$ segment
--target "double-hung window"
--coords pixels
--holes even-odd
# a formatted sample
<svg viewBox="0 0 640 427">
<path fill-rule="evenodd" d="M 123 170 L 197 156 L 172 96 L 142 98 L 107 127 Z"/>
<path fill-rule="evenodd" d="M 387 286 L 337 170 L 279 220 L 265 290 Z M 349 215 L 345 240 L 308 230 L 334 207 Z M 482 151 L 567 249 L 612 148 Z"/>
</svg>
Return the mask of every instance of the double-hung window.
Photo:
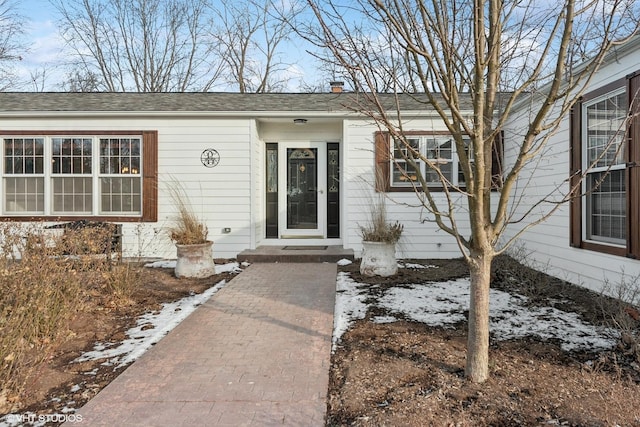
<svg viewBox="0 0 640 427">
<path fill-rule="evenodd" d="M 424 178 L 428 186 L 432 188 L 441 188 L 444 182 L 448 185 L 460 186 L 464 184 L 464 176 L 458 160 L 455 141 L 451 135 L 445 134 L 417 134 L 406 137 L 404 142 L 398 140 L 394 141 L 393 154 L 388 161 L 391 172 L 389 189 L 407 187 L 420 186 L 418 179 L 418 171 Z M 469 155 L 469 143 L 465 140 L 465 152 Z M 415 169 L 406 158 L 412 158 L 415 164 Z M 385 149 L 379 147 L 376 149 Z"/>
<path fill-rule="evenodd" d="M 138 133 L 112 132 L 105 134 L 84 132 L 63 134 L 59 132 L 46 133 L 22 132 L 23 135 L 7 135 L 1 137 L 3 153 L 2 160 L 3 183 L 2 212 L 4 217 L 27 217 L 35 219 L 63 219 L 77 217 L 91 217 L 125 221 L 152 220 L 157 219 L 157 132 L 142 132 Z"/>
<path fill-rule="evenodd" d="M 636 73 L 588 93 L 576 104 L 571 113 L 571 187 L 576 194 L 571 203 L 570 224 L 570 242 L 572 246 L 617 255 L 640 258 L 640 121 L 639 112 L 640 73 Z M 633 115 L 628 111 L 633 108 Z"/>
<path fill-rule="evenodd" d="M 392 170 L 391 183 L 394 186 L 412 185 L 412 183 L 417 184 L 418 176 L 416 169 L 407 159 L 412 159 L 419 169 L 422 169 L 422 161 L 419 156 L 420 150 L 420 138 L 407 138 L 406 143 L 398 140 L 395 141 L 393 150 L 394 150 Z"/>
<path fill-rule="evenodd" d="M 44 189 L 45 181 L 45 137 L 16 137 L 14 138 L 4 138 L 4 202 L 4 211 L 10 213 L 33 214 L 44 213 L 45 195 Z"/>
<path fill-rule="evenodd" d="M 625 122 L 627 111 L 626 90 L 621 89 L 584 104 L 582 110 L 583 117 L 584 165 L 586 175 L 583 188 L 585 196 L 586 208 L 583 213 L 585 226 L 585 239 L 617 245 L 626 246 L 626 177 Z"/>
</svg>

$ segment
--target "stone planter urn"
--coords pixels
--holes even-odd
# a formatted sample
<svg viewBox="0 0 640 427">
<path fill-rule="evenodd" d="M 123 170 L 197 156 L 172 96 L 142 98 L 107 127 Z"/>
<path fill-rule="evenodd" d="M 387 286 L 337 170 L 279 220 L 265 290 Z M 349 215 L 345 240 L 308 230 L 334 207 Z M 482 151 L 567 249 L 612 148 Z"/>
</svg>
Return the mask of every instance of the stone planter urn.
<svg viewBox="0 0 640 427">
<path fill-rule="evenodd" d="M 362 241 L 363 249 L 362 258 L 360 266 L 360 274 L 367 276 L 377 276 L 388 277 L 396 274 L 398 269 L 397 261 L 395 257 L 395 243 L 384 242 Z"/>
<path fill-rule="evenodd" d="M 215 266 L 213 258 L 212 241 L 207 241 L 206 243 L 198 244 L 190 244 L 186 245 L 176 244 L 177 250 L 177 260 L 175 270 L 174 270 L 176 277 L 197 278 L 206 278 L 215 274 Z"/>
</svg>

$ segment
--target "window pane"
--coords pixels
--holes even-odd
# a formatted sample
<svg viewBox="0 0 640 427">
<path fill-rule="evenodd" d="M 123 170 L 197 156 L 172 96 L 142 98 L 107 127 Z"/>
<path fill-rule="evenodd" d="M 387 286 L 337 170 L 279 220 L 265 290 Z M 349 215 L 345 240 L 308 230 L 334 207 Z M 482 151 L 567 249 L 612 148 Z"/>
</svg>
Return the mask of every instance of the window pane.
<svg viewBox="0 0 640 427">
<path fill-rule="evenodd" d="M 586 106 L 586 145 L 588 166 L 603 167 L 624 163 L 624 122 L 627 114 L 626 97 L 626 93 L 623 92 L 593 104 Z"/>
<path fill-rule="evenodd" d="M 42 174 L 44 171 L 43 166 L 44 138 L 4 138 L 5 174 Z"/>
<path fill-rule="evenodd" d="M 92 138 L 52 138 L 52 172 L 55 174 L 64 174 L 87 175 L 91 174 L 92 142 Z"/>
<path fill-rule="evenodd" d="M 141 185 L 141 177 L 118 177 L 116 178 L 101 178 L 101 212 L 106 213 L 141 213 L 142 198 Z"/>
<path fill-rule="evenodd" d="M 140 150 L 141 140 L 138 138 L 104 138 L 100 140 L 100 173 L 113 175 L 132 174 L 136 175 L 140 173 Z"/>
<path fill-rule="evenodd" d="M 92 209 L 92 179 L 89 177 L 60 177 L 53 179 L 53 207 L 54 213 L 91 213 Z"/>
<path fill-rule="evenodd" d="M 453 147 L 454 143 L 451 136 L 427 137 L 426 144 L 426 157 L 431 160 L 431 165 L 427 164 L 426 179 L 429 184 L 438 185 L 442 185 L 442 181 L 439 175 L 438 170 L 443 174 L 445 179 L 451 183 L 453 179 L 453 170 L 452 165 Z"/>
<path fill-rule="evenodd" d="M 418 182 L 418 174 L 416 168 L 407 163 L 406 158 L 414 158 L 419 168 L 423 162 L 417 158 L 420 153 L 420 138 L 406 138 L 406 142 L 399 140 L 394 140 L 393 155 L 393 159 L 391 159 L 391 186 L 407 186 Z"/>
<path fill-rule="evenodd" d="M 25 178 L 19 177 L 8 177 L 4 179 L 5 191 L 5 205 L 7 213 L 44 213 L 44 178 L 38 177 L 29 177 Z"/>
<path fill-rule="evenodd" d="M 587 181 L 587 239 L 616 244 L 625 244 L 626 234 L 626 204 L 625 175 L 624 170 L 613 170 L 607 174 L 606 172 L 594 173 L 589 174 Z"/>
<path fill-rule="evenodd" d="M 419 185 L 417 181 L 417 174 L 415 168 L 410 165 L 405 161 L 397 161 L 393 164 L 392 175 L 392 185 L 405 185 L 409 184 L 413 182 Z"/>
</svg>

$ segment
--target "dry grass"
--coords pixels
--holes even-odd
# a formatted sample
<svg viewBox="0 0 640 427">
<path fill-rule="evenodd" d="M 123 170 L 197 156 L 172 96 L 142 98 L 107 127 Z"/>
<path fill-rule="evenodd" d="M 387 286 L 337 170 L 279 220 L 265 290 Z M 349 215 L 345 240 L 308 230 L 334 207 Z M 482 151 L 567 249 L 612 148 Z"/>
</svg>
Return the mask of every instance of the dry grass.
<svg viewBox="0 0 640 427">
<path fill-rule="evenodd" d="M 83 309 L 83 301 L 90 297 L 89 288 L 94 285 L 93 281 L 102 281 L 104 285 L 95 287 L 112 296 L 113 301 L 126 302 L 131 291 L 139 280 L 123 266 L 113 266 L 109 255 L 103 253 L 111 242 L 111 230 L 103 228 L 92 228 L 76 230 L 57 235 L 37 224 L 29 227 L 11 223 L 0 224 L 0 410 L 11 406 L 11 402 L 18 400 L 25 387 L 24 379 L 56 350 L 67 336 L 69 322 Z"/>
<path fill-rule="evenodd" d="M 173 224 L 169 229 L 171 239 L 177 244 L 183 245 L 196 244 L 202 244 L 207 242 L 208 229 L 205 223 L 200 220 L 193 210 L 192 206 L 184 189 L 177 182 L 169 186 L 169 193 L 174 204 L 177 210 L 177 216 Z"/>
<path fill-rule="evenodd" d="M 105 289 L 112 297 L 117 305 L 128 305 L 133 303 L 132 297 L 142 281 L 141 270 L 133 268 L 130 264 L 120 264 L 115 266 L 107 272 L 103 272 L 103 280 Z"/>
<path fill-rule="evenodd" d="M 612 283 L 606 279 L 599 302 L 602 311 L 608 325 L 618 331 L 620 335 L 620 346 L 624 352 L 625 356 L 634 358 L 635 363 L 640 364 L 640 276 L 630 276 L 622 272 L 620 281 Z"/>
<path fill-rule="evenodd" d="M 385 199 L 383 195 L 377 194 L 373 200 L 371 200 L 369 208 L 370 209 L 369 218 L 367 224 L 363 226 L 359 225 L 361 237 L 364 241 L 390 243 L 397 243 L 400 238 L 403 231 L 403 225 L 398 222 L 392 223 L 388 222 Z"/>
</svg>

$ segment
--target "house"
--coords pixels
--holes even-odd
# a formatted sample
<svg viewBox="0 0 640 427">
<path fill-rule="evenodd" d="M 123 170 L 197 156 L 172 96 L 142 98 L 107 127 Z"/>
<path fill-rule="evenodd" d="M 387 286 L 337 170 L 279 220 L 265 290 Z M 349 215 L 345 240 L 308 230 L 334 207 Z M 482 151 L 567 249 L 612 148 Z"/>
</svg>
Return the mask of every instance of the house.
<svg viewBox="0 0 640 427">
<path fill-rule="evenodd" d="M 85 219 L 122 223 L 123 256 L 148 256 L 175 257 L 175 249 L 164 231 L 176 212 L 166 188 L 177 181 L 186 189 L 197 215 L 206 220 L 217 257 L 234 257 L 243 250 L 264 245 L 337 245 L 360 250 L 359 224 L 365 224 L 375 184 L 373 177 L 375 124 L 347 107 L 357 99 L 357 94 L 331 92 L 306 94 L 172 93 L 0 93 L 0 132 L 4 153 L 0 160 L 3 181 L 2 218 L 8 220 L 57 222 Z M 420 213 L 398 205 L 390 205 L 389 213 L 411 230 L 399 256 L 459 257 L 455 243 L 436 228 L 422 225 Z M 417 137 L 446 131 L 433 112 L 422 113 L 423 105 L 408 97 L 403 104 Z M 392 181 L 391 187 L 399 189 L 397 201 L 413 202 L 407 183 Z"/>
<path fill-rule="evenodd" d="M 524 212 L 556 188 L 567 195 L 571 188 L 576 188 L 582 195 L 561 206 L 549 219 L 526 232 L 519 240 L 532 262 L 555 276 L 597 291 L 602 291 L 604 282 L 614 286 L 624 281 L 628 284 L 640 276 L 640 111 L 640 37 L 636 36 L 627 43 L 612 50 L 585 90 L 579 102 L 563 120 L 550 141 L 541 161 L 521 176 L 522 188 L 526 188 L 522 204 L 516 210 Z M 527 123 L 530 99 L 520 104 L 505 129 L 505 155 L 507 163 L 513 160 L 514 152 L 507 149 L 509 138 L 514 138 Z M 510 230 L 511 236 L 520 229 L 517 225 Z"/>
<path fill-rule="evenodd" d="M 0 93 L 0 137 L 3 145 L 0 166 L 2 173 L 2 219 L 20 221 L 44 221 L 45 225 L 85 218 L 122 224 L 123 256 L 175 257 L 175 249 L 165 232 L 175 212 L 167 187 L 176 181 L 186 189 L 196 213 L 207 222 L 216 257 L 234 257 L 243 250 L 270 245 L 339 245 L 360 252 L 359 224 L 366 223 L 372 196 L 383 190 L 389 198 L 388 214 L 406 226 L 398 257 L 449 258 L 461 256 L 456 242 L 429 220 L 429 214 L 417 204 L 408 179 L 393 168 L 393 151 L 380 155 L 384 133 L 370 120 L 352 109 L 360 100 L 358 94 L 343 92 L 337 86 L 329 93 L 293 94 L 185 93 Z M 548 221 L 520 237 L 535 262 L 548 264 L 551 274 L 592 287 L 621 272 L 640 274 L 640 207 L 637 193 L 640 189 L 638 125 L 630 140 L 628 158 L 617 158 L 610 184 L 560 209 Z M 580 106 L 580 119 L 565 118 L 540 168 L 531 171 L 530 179 L 536 179 L 518 208 L 525 210 L 545 188 L 566 185 L 571 166 L 578 169 L 591 147 L 592 114 L 623 114 L 622 110 L 610 111 L 611 99 L 626 103 L 639 85 L 632 73 L 640 70 L 639 38 L 613 53 L 593 81 Z M 439 117 L 412 96 L 400 97 L 405 129 L 418 149 L 434 145 L 446 175 L 454 184 L 460 180 L 455 150 Z M 505 161 L 513 157 L 508 142 L 526 122 L 527 103 L 522 103 L 504 133 Z M 463 100 L 463 105 L 471 115 L 471 100 Z M 393 95 L 382 97 L 393 108 Z M 376 181 L 376 173 L 384 177 L 383 185 Z M 460 227 L 465 228 L 466 217 L 462 214 Z M 461 196 L 460 211 L 464 214 L 464 200 Z"/>
</svg>

